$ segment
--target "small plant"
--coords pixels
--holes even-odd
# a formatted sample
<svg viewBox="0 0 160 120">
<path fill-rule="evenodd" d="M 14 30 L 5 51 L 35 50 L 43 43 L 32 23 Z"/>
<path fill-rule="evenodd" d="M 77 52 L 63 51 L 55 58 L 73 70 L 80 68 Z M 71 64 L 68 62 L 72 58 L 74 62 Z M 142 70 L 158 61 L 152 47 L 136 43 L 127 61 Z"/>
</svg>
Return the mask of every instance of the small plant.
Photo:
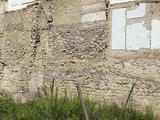
<svg viewBox="0 0 160 120">
<path fill-rule="evenodd" d="M 79 98 L 77 97 L 72 98 L 68 97 L 67 92 L 67 90 L 64 91 L 64 96 L 62 97 L 58 96 L 58 87 L 54 92 L 54 81 L 51 86 L 47 87 L 48 86 L 42 86 L 43 95 L 40 94 L 39 97 L 30 102 L 24 103 L 16 102 L 11 98 L 5 95 L 1 95 L 0 100 L 0 120 L 84 120 L 83 112 L 82 109 Z M 89 98 L 85 98 L 85 100 L 84 100 L 90 120 L 158 120 L 158 117 L 154 115 L 152 111 L 151 111 L 147 108 L 145 113 L 140 112 L 133 108 L 126 108 L 125 112 L 124 114 L 124 109 L 116 105 L 117 104 L 108 105 L 105 103 L 99 103 L 96 101 L 90 100 Z"/>
</svg>

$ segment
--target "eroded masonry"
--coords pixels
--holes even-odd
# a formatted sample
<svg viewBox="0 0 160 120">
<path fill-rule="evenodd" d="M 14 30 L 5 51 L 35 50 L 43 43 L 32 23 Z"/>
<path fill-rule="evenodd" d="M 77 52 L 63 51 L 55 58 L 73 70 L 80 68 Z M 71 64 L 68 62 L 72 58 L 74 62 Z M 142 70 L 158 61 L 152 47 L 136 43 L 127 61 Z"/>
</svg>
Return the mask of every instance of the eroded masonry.
<svg viewBox="0 0 160 120">
<path fill-rule="evenodd" d="M 24 101 L 33 99 L 36 95 L 39 88 L 44 85 L 49 85 L 54 78 L 55 83 L 61 93 L 65 88 L 72 95 L 76 94 L 76 89 L 74 84 L 78 82 L 80 84 L 83 94 L 94 99 L 104 100 L 108 102 L 115 102 L 120 103 L 126 100 L 129 91 L 133 83 L 136 83 L 133 93 L 131 101 L 135 101 L 136 105 L 147 106 L 152 106 L 155 112 L 159 113 L 160 109 L 160 39 L 160 2 L 154 1 L 114 0 L 109 1 L 101 0 L 43 0 L 43 1 L 32 4 L 23 9 L 7 12 L 0 14 L 0 90 L 12 95 L 16 98 L 20 98 Z"/>
</svg>

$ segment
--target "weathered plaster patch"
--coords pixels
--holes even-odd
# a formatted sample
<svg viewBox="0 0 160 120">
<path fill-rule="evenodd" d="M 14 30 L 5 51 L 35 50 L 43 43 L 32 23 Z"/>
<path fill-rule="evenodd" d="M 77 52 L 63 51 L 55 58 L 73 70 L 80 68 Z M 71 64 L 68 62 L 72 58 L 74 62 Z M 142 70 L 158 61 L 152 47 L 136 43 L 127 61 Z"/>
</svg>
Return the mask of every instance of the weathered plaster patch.
<svg viewBox="0 0 160 120">
<path fill-rule="evenodd" d="M 140 23 L 146 20 L 143 18 L 133 18 L 131 19 L 127 19 L 127 25 L 131 25 L 136 23 Z"/>
<path fill-rule="evenodd" d="M 151 14 L 152 19 L 155 19 L 160 20 L 160 4 L 154 3 L 153 2 L 151 6 L 151 10 L 152 16 Z"/>
</svg>

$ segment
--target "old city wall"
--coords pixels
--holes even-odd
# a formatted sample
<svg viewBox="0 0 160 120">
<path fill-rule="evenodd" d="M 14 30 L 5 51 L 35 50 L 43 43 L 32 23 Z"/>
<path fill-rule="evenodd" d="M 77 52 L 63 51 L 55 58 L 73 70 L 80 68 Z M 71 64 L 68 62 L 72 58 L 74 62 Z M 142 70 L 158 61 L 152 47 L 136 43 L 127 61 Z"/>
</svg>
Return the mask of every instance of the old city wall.
<svg viewBox="0 0 160 120">
<path fill-rule="evenodd" d="M 62 91 L 66 88 L 68 92 L 72 95 L 76 94 L 76 89 L 74 83 L 78 82 L 81 86 L 82 91 L 84 95 L 95 99 L 104 100 L 111 102 L 115 101 L 119 103 L 126 100 L 129 91 L 133 83 L 137 83 L 132 96 L 132 100 L 136 102 L 137 105 L 148 106 L 152 106 L 156 112 L 160 109 L 160 65 L 160 61 L 159 50 L 154 50 L 144 49 L 135 51 L 121 50 L 111 50 L 111 11 L 108 19 L 104 21 L 96 22 L 81 23 L 81 16 L 83 10 L 78 7 L 79 1 L 72 4 L 76 4 L 78 8 L 77 10 L 69 3 L 64 4 L 69 12 L 64 13 L 63 9 L 55 6 L 56 5 L 61 5 L 60 0 L 58 1 L 48 1 L 42 4 L 32 5 L 25 9 L 7 13 L 1 14 L 0 37 L 0 90 L 9 93 L 16 98 L 20 97 L 23 101 L 33 99 L 39 89 L 42 85 L 51 83 L 54 78 L 56 86 L 58 86 L 60 91 Z M 155 12 L 157 8 L 157 4 L 152 3 L 152 17 L 158 20 L 158 13 Z M 60 13 L 62 14 L 62 18 L 60 17 Z M 72 20 L 68 19 L 72 16 Z"/>
</svg>

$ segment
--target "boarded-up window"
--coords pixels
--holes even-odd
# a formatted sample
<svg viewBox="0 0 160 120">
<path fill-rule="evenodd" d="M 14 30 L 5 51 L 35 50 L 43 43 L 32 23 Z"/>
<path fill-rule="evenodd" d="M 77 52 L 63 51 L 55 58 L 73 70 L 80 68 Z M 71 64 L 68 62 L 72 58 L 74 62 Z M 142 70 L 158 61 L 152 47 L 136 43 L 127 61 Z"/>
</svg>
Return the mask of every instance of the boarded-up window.
<svg viewBox="0 0 160 120">
<path fill-rule="evenodd" d="M 153 41 L 151 39 L 151 30 L 149 29 L 151 25 L 150 21 L 148 20 L 147 19 L 146 14 L 150 14 L 146 12 L 148 8 L 146 3 L 141 3 L 139 5 L 127 8 L 117 9 L 112 10 L 112 49 L 122 49 L 133 50 L 137 50 L 143 48 L 150 48 L 153 46 L 156 48 L 158 46 L 160 46 L 160 44 L 156 46 L 156 41 L 159 41 L 154 33 L 152 33 L 153 40 L 154 37 L 154 41 Z M 155 27 L 154 27 L 155 29 L 154 30 L 158 32 L 160 29 L 158 29 Z M 152 26 L 157 26 L 155 25 L 154 25 L 154 21 Z M 151 45 L 151 41 L 152 41 L 152 44 L 154 45 Z M 160 24 L 159 25 L 160 27 Z"/>
</svg>

